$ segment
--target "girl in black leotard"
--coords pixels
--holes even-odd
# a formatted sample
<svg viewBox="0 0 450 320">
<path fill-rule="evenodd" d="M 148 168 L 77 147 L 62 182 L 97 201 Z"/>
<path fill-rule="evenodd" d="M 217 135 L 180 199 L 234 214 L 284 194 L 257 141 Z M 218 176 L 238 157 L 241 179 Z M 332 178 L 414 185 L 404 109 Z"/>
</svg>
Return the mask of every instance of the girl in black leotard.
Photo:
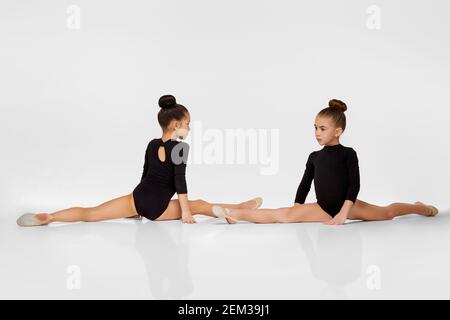
<svg viewBox="0 0 450 320">
<path fill-rule="evenodd" d="M 289 222 L 324 222 L 328 224 L 343 224 L 346 219 L 365 220 L 387 220 L 402 215 L 414 213 L 426 216 L 435 216 L 438 212 L 437 208 L 417 201 L 413 204 L 403 203 L 393 203 L 387 206 L 376 206 L 357 199 L 360 188 L 360 180 L 358 159 L 356 151 L 352 148 L 341 145 L 339 139 L 346 127 L 346 118 L 344 113 L 347 109 L 346 104 L 339 100 L 334 99 L 329 102 L 329 106 L 318 113 L 315 120 L 315 135 L 319 144 L 323 146 L 321 150 L 313 152 L 309 155 L 301 182 L 297 190 L 294 206 L 276 209 L 247 210 L 243 209 L 228 209 L 217 206 L 213 207 L 213 211 L 217 216 L 226 218 L 229 223 L 235 223 L 239 220 L 243 220 L 260 223 Z M 305 200 L 309 192 L 313 179 L 317 202 L 305 204 Z"/>
<path fill-rule="evenodd" d="M 109 201 L 95 207 L 88 208 L 74 207 L 49 214 L 45 213 L 34 214 L 28 213 L 21 216 L 16 222 L 21 226 L 35 226 L 48 224 L 55 221 L 69 222 L 78 221 L 96 221 L 120 218 L 143 216 L 151 220 L 172 220 L 181 219 L 186 223 L 196 223 L 192 215 L 201 214 L 216 217 L 212 211 L 212 204 L 202 200 L 188 200 L 188 192 L 185 174 L 186 170 L 186 164 L 189 152 L 189 145 L 184 142 L 177 141 L 177 139 L 185 139 L 189 132 L 190 115 L 187 109 L 183 105 L 177 104 L 175 97 L 168 95 L 161 97 L 159 101 L 160 110 L 158 114 L 158 121 L 163 131 L 162 137 L 149 142 L 146 149 L 143 174 L 140 182 L 135 188 L 132 193 Z M 237 204 L 217 204 L 222 207 L 233 208 L 259 208 L 262 203 L 262 198 L 256 198 Z M 171 200 L 176 192 L 179 200 Z"/>
<path fill-rule="evenodd" d="M 133 196 L 136 209 L 139 214 L 151 220 L 155 220 L 164 212 L 175 192 L 179 195 L 183 194 L 187 194 L 187 185 L 185 176 L 186 166 L 186 161 L 188 156 L 189 148 L 188 144 L 174 140 L 163 141 L 160 137 L 149 142 L 146 150 L 144 168 L 141 181 L 133 191 Z M 161 147 L 164 151 L 164 157 L 166 160 L 162 161 L 159 159 L 158 152 Z M 172 157 L 179 157 L 180 161 L 177 163 L 172 160 Z"/>
</svg>

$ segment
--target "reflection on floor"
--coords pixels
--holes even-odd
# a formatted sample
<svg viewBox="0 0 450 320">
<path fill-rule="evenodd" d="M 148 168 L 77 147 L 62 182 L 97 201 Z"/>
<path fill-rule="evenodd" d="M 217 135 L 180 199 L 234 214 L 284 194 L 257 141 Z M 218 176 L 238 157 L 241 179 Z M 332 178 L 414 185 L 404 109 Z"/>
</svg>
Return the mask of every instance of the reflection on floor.
<svg viewBox="0 0 450 320">
<path fill-rule="evenodd" d="M 448 288 L 450 284 L 450 213 L 444 212 L 435 218 L 416 216 L 403 217 L 387 222 L 351 222 L 343 226 L 325 226 L 321 224 L 285 224 L 261 225 L 246 223 L 227 225 L 223 220 L 204 217 L 195 225 L 182 225 L 179 221 L 161 222 L 122 220 L 94 223 L 56 224 L 47 227 L 27 228 L 16 227 L 14 218 L 0 220 L 0 298 L 85 299 L 95 298 L 118 299 L 317 299 L 353 298 L 360 299 L 407 298 L 450 298 Z"/>
</svg>

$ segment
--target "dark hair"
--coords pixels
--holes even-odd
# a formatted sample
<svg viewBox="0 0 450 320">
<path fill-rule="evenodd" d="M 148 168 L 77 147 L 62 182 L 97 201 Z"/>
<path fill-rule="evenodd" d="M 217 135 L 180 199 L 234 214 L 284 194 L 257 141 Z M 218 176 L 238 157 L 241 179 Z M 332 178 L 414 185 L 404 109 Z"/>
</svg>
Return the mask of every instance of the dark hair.
<svg viewBox="0 0 450 320">
<path fill-rule="evenodd" d="M 331 118 L 334 123 L 336 127 L 339 127 L 343 129 L 341 130 L 345 130 L 346 126 L 346 118 L 344 113 L 347 109 L 347 108 L 346 104 L 342 101 L 335 99 L 333 99 L 329 101 L 329 107 L 322 109 L 318 114 L 318 116 L 332 117 Z"/>
<path fill-rule="evenodd" d="M 161 109 L 158 113 L 158 121 L 160 125 L 163 129 L 167 128 L 171 121 L 174 120 L 180 121 L 185 117 L 188 112 L 187 108 L 180 104 L 177 104 L 175 97 L 171 95 L 162 95 L 159 100 L 159 105 Z"/>
</svg>

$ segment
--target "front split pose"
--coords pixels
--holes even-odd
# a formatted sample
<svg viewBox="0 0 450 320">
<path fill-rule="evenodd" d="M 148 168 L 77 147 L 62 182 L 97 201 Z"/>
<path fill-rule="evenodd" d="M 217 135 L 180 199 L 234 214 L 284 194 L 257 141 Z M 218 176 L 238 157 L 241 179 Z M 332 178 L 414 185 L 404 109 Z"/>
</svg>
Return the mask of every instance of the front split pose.
<svg viewBox="0 0 450 320">
<path fill-rule="evenodd" d="M 344 113 L 347 109 L 346 104 L 339 100 L 334 99 L 329 102 L 329 106 L 318 113 L 315 120 L 315 136 L 319 144 L 324 146 L 321 150 L 313 152 L 309 155 L 303 177 L 298 188 L 293 206 L 276 209 L 257 209 L 227 208 L 219 206 L 213 206 L 213 212 L 219 217 L 224 217 L 231 224 L 241 220 L 259 223 L 323 222 L 327 224 L 343 224 L 347 219 L 372 221 L 381 220 L 390 220 L 395 217 L 414 213 L 426 216 L 435 216 L 438 212 L 437 208 L 418 201 L 413 204 L 405 203 L 392 203 L 386 206 L 377 206 L 357 199 L 360 188 L 360 179 L 357 153 L 353 148 L 341 145 L 339 139 L 346 127 L 346 118 Z M 309 192 L 313 179 L 317 202 L 305 204 L 305 200 Z"/>
<path fill-rule="evenodd" d="M 122 218 L 139 218 L 143 216 L 151 220 L 176 220 L 181 219 L 185 223 L 195 223 L 193 216 L 199 214 L 215 217 L 212 211 L 213 204 L 207 202 L 203 200 L 189 200 L 185 175 L 189 148 L 188 144 L 177 139 L 185 140 L 189 132 L 190 114 L 185 106 L 176 103 L 176 98 L 168 94 L 159 98 L 159 105 L 161 109 L 158 114 L 158 120 L 163 132 L 161 138 L 151 140 L 146 148 L 143 172 L 141 180 L 132 193 L 106 202 L 95 207 L 74 207 L 50 213 L 26 213 L 17 220 L 19 226 L 35 226 L 46 225 L 53 222 L 68 222 L 85 221 L 89 222 Z M 216 204 L 222 208 L 237 209 L 250 209 L 259 208 L 262 203 L 262 199 L 258 197 L 248 201 L 237 204 Z M 178 200 L 171 200 L 176 191 Z"/>
</svg>

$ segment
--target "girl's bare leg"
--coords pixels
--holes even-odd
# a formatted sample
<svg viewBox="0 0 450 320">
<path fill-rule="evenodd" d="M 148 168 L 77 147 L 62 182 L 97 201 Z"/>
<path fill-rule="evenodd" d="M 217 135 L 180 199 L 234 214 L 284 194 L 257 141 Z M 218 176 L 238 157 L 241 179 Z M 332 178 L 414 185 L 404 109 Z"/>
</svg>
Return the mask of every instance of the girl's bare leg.
<svg viewBox="0 0 450 320">
<path fill-rule="evenodd" d="M 368 203 L 357 199 L 352 207 L 349 212 L 348 219 L 355 220 L 375 221 L 386 220 L 391 220 L 396 217 L 399 216 L 411 214 L 417 214 L 425 216 L 429 216 L 432 214 L 432 210 L 429 206 L 422 204 L 396 203 L 392 203 L 387 206 L 379 206 Z"/>
<path fill-rule="evenodd" d="M 240 220 L 258 223 L 284 223 L 307 222 L 325 222 L 333 218 L 327 213 L 316 203 L 310 203 L 308 204 L 299 204 L 292 207 L 287 207 L 275 209 L 231 209 L 229 213 L 229 218 L 226 219 L 230 223 L 234 223 Z"/>
<path fill-rule="evenodd" d="M 54 212 L 49 214 L 45 213 L 37 214 L 35 218 L 44 224 L 46 224 L 53 222 L 71 222 L 84 221 L 88 222 L 106 220 L 130 217 L 137 214 L 134 204 L 132 193 L 106 202 L 95 207 L 89 207 L 85 208 L 81 207 L 74 207 Z"/>
<path fill-rule="evenodd" d="M 204 200 L 190 200 L 188 202 L 192 215 L 205 215 L 213 217 L 216 217 L 212 211 L 212 206 L 221 206 L 225 208 L 234 209 L 248 209 L 255 208 L 256 204 L 255 200 L 251 200 L 237 204 L 222 204 L 210 203 Z M 162 215 L 156 219 L 157 221 L 166 220 L 176 220 L 181 218 L 181 208 L 178 200 L 171 200 L 168 207 Z"/>
</svg>

